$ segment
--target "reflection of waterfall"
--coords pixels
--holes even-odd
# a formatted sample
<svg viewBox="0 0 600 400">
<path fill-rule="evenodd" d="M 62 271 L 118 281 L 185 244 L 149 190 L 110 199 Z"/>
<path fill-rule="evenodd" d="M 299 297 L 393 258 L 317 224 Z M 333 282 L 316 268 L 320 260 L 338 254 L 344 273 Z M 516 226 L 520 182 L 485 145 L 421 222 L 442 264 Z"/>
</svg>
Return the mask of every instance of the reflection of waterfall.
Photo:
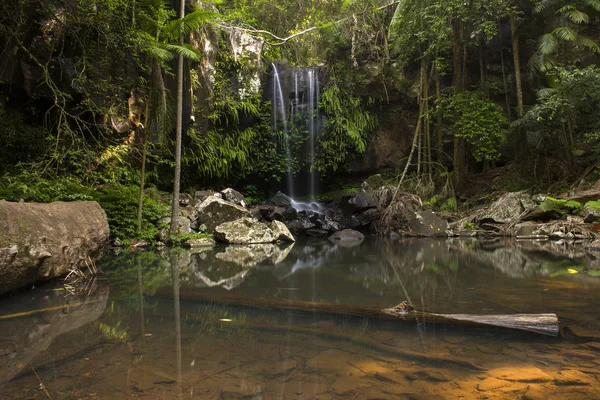
<svg viewBox="0 0 600 400">
<path fill-rule="evenodd" d="M 316 147 L 317 137 L 321 127 L 319 112 L 320 92 L 319 70 L 315 68 L 296 68 L 292 70 L 291 74 L 287 73 L 280 67 L 273 63 L 272 82 L 273 125 L 276 129 L 279 122 L 283 129 L 287 166 L 287 174 L 288 194 L 293 198 L 297 183 L 294 174 L 294 162 L 296 157 L 303 158 L 298 154 L 293 154 L 291 147 L 295 144 L 289 141 L 291 137 L 297 138 L 298 132 L 303 132 L 302 138 L 304 144 L 300 151 L 304 156 L 305 162 L 304 168 L 307 173 L 307 181 L 301 183 L 300 191 L 308 195 L 312 198 L 319 193 L 319 178 L 316 166 Z"/>
</svg>

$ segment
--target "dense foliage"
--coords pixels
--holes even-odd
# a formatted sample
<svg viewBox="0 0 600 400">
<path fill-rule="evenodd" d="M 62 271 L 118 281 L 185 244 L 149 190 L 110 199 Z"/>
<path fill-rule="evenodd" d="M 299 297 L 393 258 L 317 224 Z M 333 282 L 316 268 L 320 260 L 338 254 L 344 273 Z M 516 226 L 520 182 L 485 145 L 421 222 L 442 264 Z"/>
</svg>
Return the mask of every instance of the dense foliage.
<svg viewBox="0 0 600 400">
<path fill-rule="evenodd" d="M 164 212 L 155 189 L 151 189 L 145 205 L 141 232 L 135 232 L 134 211 L 141 178 L 151 187 L 170 192 L 174 167 L 175 81 L 174 57 L 184 57 L 182 191 L 233 185 L 257 198 L 278 187 L 288 170 L 300 175 L 314 167 L 331 179 L 347 172 L 350 164 L 367 151 L 373 133 L 380 129 L 406 131 L 377 123 L 400 111 L 410 115 L 414 139 L 403 138 L 415 151 L 397 155 L 397 167 L 434 183 L 451 176 L 458 184 L 468 174 L 496 165 L 518 162 L 525 186 L 531 176 L 546 181 L 536 183 L 562 187 L 596 166 L 600 147 L 600 73 L 598 69 L 600 0 L 530 0 L 415 0 L 393 1 L 371 0 L 298 1 L 280 0 L 216 0 L 212 4 L 188 2 L 184 19 L 177 18 L 177 8 L 166 0 L 61 0 L 37 1 L 5 0 L 0 18 L 0 150 L 1 198 L 37 201 L 96 199 L 106 205 L 116 237 L 152 237 L 151 226 Z M 317 142 L 315 165 L 311 165 L 306 154 L 308 115 L 296 115 L 288 124 L 287 135 L 272 119 L 272 99 L 265 89 L 272 60 L 288 67 L 317 67 L 323 76 L 318 116 L 324 120 Z M 546 176 L 531 174 L 541 165 L 546 165 Z M 286 161 L 286 141 L 295 159 Z"/>
</svg>

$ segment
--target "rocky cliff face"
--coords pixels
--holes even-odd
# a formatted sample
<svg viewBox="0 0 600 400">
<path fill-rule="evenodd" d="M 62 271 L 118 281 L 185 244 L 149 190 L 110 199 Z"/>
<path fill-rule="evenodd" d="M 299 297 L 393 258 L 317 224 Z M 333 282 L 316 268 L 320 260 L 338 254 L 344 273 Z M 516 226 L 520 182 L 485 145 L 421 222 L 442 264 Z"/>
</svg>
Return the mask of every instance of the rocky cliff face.
<svg viewBox="0 0 600 400">
<path fill-rule="evenodd" d="M 32 203 L 17 203 L 0 200 L 0 294 L 41 281 L 64 275 L 72 268 L 84 265 L 88 259 L 98 257 L 107 243 L 109 236 L 109 228 L 106 215 L 97 202 L 58 202 L 46 204 Z"/>
</svg>

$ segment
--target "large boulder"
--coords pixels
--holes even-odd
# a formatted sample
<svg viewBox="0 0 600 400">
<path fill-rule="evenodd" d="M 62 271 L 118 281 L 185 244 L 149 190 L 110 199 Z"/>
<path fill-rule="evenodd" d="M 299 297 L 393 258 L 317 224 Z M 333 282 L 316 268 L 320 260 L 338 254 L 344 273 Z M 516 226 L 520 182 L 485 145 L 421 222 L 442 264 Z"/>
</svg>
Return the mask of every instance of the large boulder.
<svg viewBox="0 0 600 400">
<path fill-rule="evenodd" d="M 226 222 L 234 221 L 246 217 L 250 217 L 250 212 L 242 206 L 228 202 L 215 196 L 212 196 L 207 198 L 202 202 L 196 205 L 197 215 L 196 223 L 198 231 L 210 233 L 214 233 L 216 227 Z"/>
<path fill-rule="evenodd" d="M 276 206 L 285 207 L 291 206 L 293 201 L 290 197 L 279 191 L 270 199 L 270 203 Z"/>
<path fill-rule="evenodd" d="M 36 281 L 47 280 L 64 275 L 73 268 L 83 266 L 89 258 L 97 258 L 108 243 L 109 229 L 106 214 L 97 202 L 58 202 L 45 204 L 21 202 L 17 203 L 0 200 L 0 294 L 18 288 L 30 285 Z"/>
<path fill-rule="evenodd" d="M 222 189 L 221 194 L 222 194 L 224 199 L 227 201 L 243 206 L 245 206 L 245 196 L 239 192 L 231 188 L 227 188 L 223 190 Z"/>
<path fill-rule="evenodd" d="M 444 236 L 448 236 L 447 232 L 449 228 L 447 221 L 441 218 L 431 211 L 427 210 L 425 211 L 415 212 L 414 218 L 409 221 L 408 225 L 410 229 L 411 233 L 421 236 L 431 237 Z"/>
<path fill-rule="evenodd" d="M 271 222 L 270 227 L 273 232 L 273 236 L 274 236 L 276 241 L 295 242 L 295 238 L 284 223 L 276 220 Z"/>
<path fill-rule="evenodd" d="M 376 208 L 379 206 L 379 201 L 376 195 L 372 193 L 364 192 L 358 192 L 350 195 L 343 196 L 340 202 L 340 206 L 343 211 L 348 214 L 353 213 L 357 213 L 367 209 Z"/>
<path fill-rule="evenodd" d="M 215 228 L 215 237 L 219 240 L 226 243 L 235 244 L 271 243 L 276 241 L 278 238 L 274 236 L 273 230 L 263 223 L 251 218 L 245 217 L 236 220 L 222 223 Z"/>
<path fill-rule="evenodd" d="M 538 207 L 537 205 L 532 199 L 530 195 L 524 192 L 511 192 L 503 195 L 489 207 L 487 211 L 480 217 L 480 221 L 490 221 L 498 223 L 506 223 L 517 222 L 526 211 L 530 211 Z"/>
</svg>

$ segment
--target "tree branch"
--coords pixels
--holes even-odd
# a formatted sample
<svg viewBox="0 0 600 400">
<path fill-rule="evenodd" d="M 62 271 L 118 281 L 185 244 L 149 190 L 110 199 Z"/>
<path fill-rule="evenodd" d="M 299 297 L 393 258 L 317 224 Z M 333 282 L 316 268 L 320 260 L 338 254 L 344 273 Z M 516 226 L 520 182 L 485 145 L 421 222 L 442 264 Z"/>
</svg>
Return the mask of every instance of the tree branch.
<svg viewBox="0 0 600 400">
<path fill-rule="evenodd" d="M 281 37 L 276 35 L 269 31 L 260 29 L 256 29 L 252 27 L 246 28 L 241 26 L 233 25 L 221 20 L 217 25 L 219 27 L 224 29 L 237 30 L 256 35 L 264 34 L 278 41 L 279 42 L 270 42 L 266 41 L 267 44 L 274 46 L 280 46 L 297 37 L 318 29 L 320 27 L 314 26 L 286 37 Z M 366 10 L 358 13 L 354 13 L 351 17 L 342 18 L 331 23 L 334 24 L 338 24 L 349 20 L 356 17 L 356 16 L 364 14 L 371 10 Z M 401 1 L 397 0 L 383 6 L 378 7 L 373 11 L 379 11 L 401 3 Z"/>
</svg>

